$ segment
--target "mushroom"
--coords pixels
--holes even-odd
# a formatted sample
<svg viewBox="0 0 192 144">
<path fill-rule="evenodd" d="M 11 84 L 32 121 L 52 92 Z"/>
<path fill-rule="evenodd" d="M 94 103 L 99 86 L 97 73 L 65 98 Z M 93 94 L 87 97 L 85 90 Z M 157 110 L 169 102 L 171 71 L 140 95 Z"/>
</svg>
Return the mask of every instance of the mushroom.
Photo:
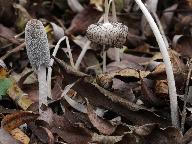
<svg viewBox="0 0 192 144">
<path fill-rule="evenodd" d="M 26 45 L 27 53 L 30 63 L 32 67 L 36 72 L 38 76 L 39 88 L 39 111 L 41 114 L 41 110 L 40 108 L 42 104 L 43 104 L 47 105 L 47 101 L 48 89 L 46 77 L 46 69 L 49 65 L 50 61 L 50 54 L 48 41 L 46 32 L 43 25 L 39 20 L 33 19 L 29 21 L 28 22 L 25 29 L 25 41 Z"/>
<path fill-rule="evenodd" d="M 86 34 L 87 38 L 92 42 L 98 44 L 103 45 L 103 70 L 105 73 L 106 69 L 106 51 L 105 49 L 109 47 L 122 47 L 125 42 L 126 42 L 127 38 L 128 31 L 128 27 L 118 22 L 109 22 L 108 17 L 109 9 L 109 5 L 108 0 L 105 0 L 105 9 L 104 22 L 102 23 L 91 24 L 88 28 Z M 110 2 L 111 4 L 111 1 Z"/>
<path fill-rule="evenodd" d="M 168 85 L 169 89 L 170 107 L 171 111 L 171 115 L 172 125 L 179 128 L 180 127 L 179 124 L 178 107 L 177 96 L 175 84 L 175 80 L 174 78 L 173 71 L 169 55 L 167 49 L 166 45 L 160 32 L 153 18 L 141 0 L 135 0 L 135 1 L 138 5 L 145 16 L 155 36 L 161 52 L 165 66 L 167 77 Z"/>
</svg>

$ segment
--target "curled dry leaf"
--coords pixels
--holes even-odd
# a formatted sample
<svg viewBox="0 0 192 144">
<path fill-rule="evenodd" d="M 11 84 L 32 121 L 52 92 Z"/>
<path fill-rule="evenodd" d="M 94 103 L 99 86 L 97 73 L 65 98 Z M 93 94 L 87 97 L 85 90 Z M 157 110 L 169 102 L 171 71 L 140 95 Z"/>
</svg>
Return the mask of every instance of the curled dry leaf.
<svg viewBox="0 0 192 144">
<path fill-rule="evenodd" d="M 65 33 L 68 34 L 75 34 L 83 32 L 85 32 L 88 26 L 93 23 L 96 23 L 99 19 L 101 15 L 101 12 L 97 11 L 97 10 L 90 6 L 86 8 L 76 15 L 72 21 L 70 26 L 66 31 Z"/>
<path fill-rule="evenodd" d="M 92 138 L 92 142 L 93 142 L 101 144 L 115 144 L 119 141 L 121 140 L 122 136 L 111 136 L 99 135 L 95 133 L 94 133 Z"/>
<path fill-rule="evenodd" d="M 156 96 L 161 97 L 168 97 L 168 84 L 166 80 L 157 80 L 155 84 L 155 92 Z"/>
<path fill-rule="evenodd" d="M 68 96 L 67 94 L 71 88 L 75 85 L 77 81 L 73 83 L 66 86 L 65 89 L 64 89 L 61 97 L 64 97 L 66 101 L 67 101 L 70 106 L 79 111 L 83 113 L 87 113 L 87 108 L 82 104 L 77 102 Z"/>
<path fill-rule="evenodd" d="M 1 128 L 0 131 L 0 143 L 3 144 L 20 144 L 20 142 L 13 138 L 8 132 Z"/>
<path fill-rule="evenodd" d="M 19 44 L 19 41 L 13 37 L 17 34 L 15 32 L 10 29 L 6 27 L 1 24 L 0 25 L 0 36 L 4 38 L 10 42 L 15 44 Z M 2 40 L 1 41 L 2 43 Z"/>
<path fill-rule="evenodd" d="M 172 127 L 168 127 L 164 129 L 160 128 L 158 124 L 152 123 L 154 124 L 149 124 L 137 127 L 134 128 L 133 133 L 134 135 L 143 139 L 138 139 L 140 143 L 144 143 L 159 144 L 181 144 L 182 138 L 183 137 L 182 133 L 179 129 Z"/>
<path fill-rule="evenodd" d="M 51 27 L 52 27 L 54 38 L 57 42 L 58 41 L 64 36 L 64 32 L 63 28 L 52 22 L 50 22 Z"/>
<path fill-rule="evenodd" d="M 44 125 L 48 127 L 52 125 L 53 121 L 52 116 L 53 118 L 53 113 L 52 109 L 44 105 L 42 106 L 43 108 L 42 109 L 42 113 L 38 118 L 36 121 L 36 123 L 42 126 L 43 125 Z"/>
<path fill-rule="evenodd" d="M 97 84 L 105 89 L 110 90 L 112 87 L 113 83 L 112 76 L 108 74 L 99 74 L 98 76 L 97 74 L 96 80 Z"/>
<path fill-rule="evenodd" d="M 178 52 L 179 53 L 184 56 L 191 57 L 192 55 L 192 48 L 191 50 L 192 44 L 192 38 L 191 36 L 187 36 L 179 35 L 181 36 L 175 35 L 177 36 L 174 36 L 173 40 L 174 50 Z"/>
<path fill-rule="evenodd" d="M 94 127 L 98 130 L 99 130 L 100 133 L 107 135 L 111 135 L 116 129 L 116 127 L 114 126 L 108 121 L 98 117 L 95 112 L 93 108 L 89 103 L 87 100 L 87 113 L 90 120 Z"/>
<path fill-rule="evenodd" d="M 112 62 L 107 65 L 107 71 L 108 73 L 113 72 L 117 71 L 115 72 L 117 72 L 123 69 L 130 68 L 131 69 L 140 70 L 144 70 L 143 66 L 140 65 L 134 62 L 132 62 L 127 60 L 123 60 L 119 62 Z"/>
<path fill-rule="evenodd" d="M 1 122 L 1 128 L 2 128 L 9 132 L 14 129 L 25 123 L 31 122 L 37 119 L 38 116 L 39 115 L 31 112 L 26 112 L 22 111 L 24 112 L 20 111 L 22 112 L 17 112 L 10 114 L 6 115 Z"/>
<path fill-rule="evenodd" d="M 78 0 L 72 0 L 74 1 L 68 0 L 67 0 L 69 7 L 75 12 L 80 12 L 84 9 L 82 5 L 80 4 Z"/>
<path fill-rule="evenodd" d="M 38 127 L 34 130 L 33 134 L 37 136 L 41 142 L 48 144 L 54 144 L 54 137 L 52 133 L 48 128 L 44 127 L 40 127 L 42 126 Z"/>
<path fill-rule="evenodd" d="M 90 131 L 89 131 L 81 125 L 73 125 L 67 118 L 63 116 L 59 116 L 54 114 L 53 119 L 54 122 L 52 127 L 51 129 L 52 133 L 55 133 L 65 141 L 68 143 L 73 144 L 85 144 L 91 141 L 92 135 Z"/>
<path fill-rule="evenodd" d="M 30 138 L 22 131 L 20 130 L 22 129 L 17 128 L 13 130 L 9 133 L 14 137 L 12 138 L 14 138 L 19 141 L 23 144 L 29 144 Z"/>
<path fill-rule="evenodd" d="M 125 134 L 122 138 L 121 141 L 120 141 L 115 144 L 136 144 L 137 142 L 137 137 L 131 133 L 129 133 Z"/>
<path fill-rule="evenodd" d="M 159 100 L 155 95 L 152 89 L 153 83 L 153 82 L 147 79 L 141 79 L 141 88 L 143 95 L 142 99 L 144 102 L 146 106 L 152 105 L 153 106 L 159 106 L 163 104 L 162 101 Z"/>
<path fill-rule="evenodd" d="M 191 143 L 192 139 L 192 128 L 190 128 L 184 135 L 182 140 L 182 144 L 187 144 Z"/>
</svg>

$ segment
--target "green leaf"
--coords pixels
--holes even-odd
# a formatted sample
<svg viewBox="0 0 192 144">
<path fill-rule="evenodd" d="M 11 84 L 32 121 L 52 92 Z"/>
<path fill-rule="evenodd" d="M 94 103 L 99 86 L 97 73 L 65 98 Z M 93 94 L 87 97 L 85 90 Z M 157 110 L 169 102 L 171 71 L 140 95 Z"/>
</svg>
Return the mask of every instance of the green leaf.
<svg viewBox="0 0 192 144">
<path fill-rule="evenodd" d="M 7 91 L 10 87 L 12 84 L 12 80 L 9 78 L 3 78 L 5 79 L 0 79 L 0 100 L 4 94 L 5 96 L 7 92 Z"/>
</svg>

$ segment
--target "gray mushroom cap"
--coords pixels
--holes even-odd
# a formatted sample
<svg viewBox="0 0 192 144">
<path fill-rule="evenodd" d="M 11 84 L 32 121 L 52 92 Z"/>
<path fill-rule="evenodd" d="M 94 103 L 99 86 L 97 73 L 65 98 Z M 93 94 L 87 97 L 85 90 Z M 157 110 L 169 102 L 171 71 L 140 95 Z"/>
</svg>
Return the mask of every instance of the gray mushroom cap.
<svg viewBox="0 0 192 144">
<path fill-rule="evenodd" d="M 29 21 L 28 22 L 25 28 L 25 40 L 27 52 L 28 57 L 32 67 L 34 68 L 32 69 L 38 70 L 41 65 L 44 65 L 46 68 L 49 64 L 50 60 L 50 54 L 48 40 L 46 32 L 43 25 L 39 20 L 33 19 Z"/>
<path fill-rule="evenodd" d="M 99 45 L 104 45 L 114 47 L 122 47 L 125 42 L 126 42 L 127 38 L 128 31 L 128 27 L 122 24 L 123 23 L 114 22 L 112 23 L 102 23 L 92 24 L 88 27 L 86 35 L 89 40 L 94 43 L 101 44 Z"/>
</svg>

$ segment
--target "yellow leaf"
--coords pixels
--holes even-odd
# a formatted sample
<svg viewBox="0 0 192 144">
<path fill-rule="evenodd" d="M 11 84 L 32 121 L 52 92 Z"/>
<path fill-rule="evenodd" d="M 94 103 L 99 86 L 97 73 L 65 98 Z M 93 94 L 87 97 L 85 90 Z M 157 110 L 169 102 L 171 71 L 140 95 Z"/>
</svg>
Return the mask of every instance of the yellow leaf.
<svg viewBox="0 0 192 144">
<path fill-rule="evenodd" d="M 96 7 L 99 11 L 103 11 L 102 7 L 103 3 L 103 0 L 90 0 L 90 4 L 92 4 L 96 6 Z"/>
<path fill-rule="evenodd" d="M 15 139 L 19 141 L 23 144 L 29 144 L 30 138 L 22 131 L 18 128 L 15 129 L 10 132 L 10 133 Z"/>
</svg>

